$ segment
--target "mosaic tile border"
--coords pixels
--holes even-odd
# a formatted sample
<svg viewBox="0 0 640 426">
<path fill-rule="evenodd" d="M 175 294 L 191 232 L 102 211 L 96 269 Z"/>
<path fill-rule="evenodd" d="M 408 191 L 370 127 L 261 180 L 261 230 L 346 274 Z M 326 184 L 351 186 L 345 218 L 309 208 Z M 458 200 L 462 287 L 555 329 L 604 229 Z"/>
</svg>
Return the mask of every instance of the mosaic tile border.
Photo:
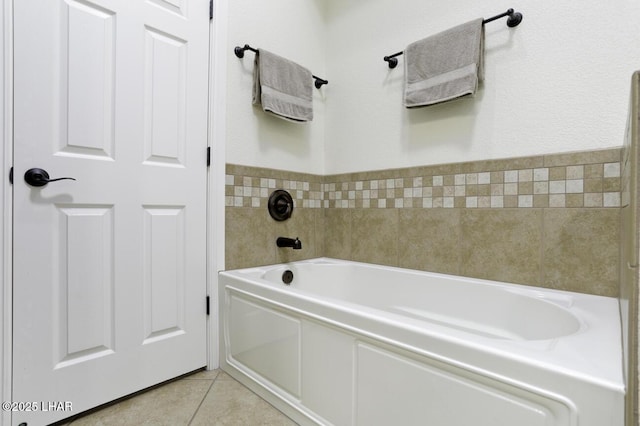
<svg viewBox="0 0 640 426">
<path fill-rule="evenodd" d="M 226 207 L 266 207 L 269 194 L 275 189 L 280 188 L 291 191 L 296 206 L 306 208 L 536 208 L 558 208 L 607 207 L 616 208 L 621 206 L 621 175 L 620 148 L 604 150 L 510 159 L 473 162 L 324 176 L 227 164 L 226 189 Z"/>
<path fill-rule="evenodd" d="M 322 201 L 324 194 L 322 176 L 277 170 L 227 164 L 226 169 L 225 202 L 226 207 L 243 207 L 266 208 L 269 196 L 275 189 L 284 189 L 290 192 L 296 207 L 311 208 L 324 208 Z"/>
<path fill-rule="evenodd" d="M 620 162 L 602 164 L 472 173 L 449 175 L 421 176 L 406 178 L 384 179 L 325 184 L 325 207 L 332 208 L 511 208 L 554 207 L 558 208 L 571 207 L 620 207 Z"/>
</svg>

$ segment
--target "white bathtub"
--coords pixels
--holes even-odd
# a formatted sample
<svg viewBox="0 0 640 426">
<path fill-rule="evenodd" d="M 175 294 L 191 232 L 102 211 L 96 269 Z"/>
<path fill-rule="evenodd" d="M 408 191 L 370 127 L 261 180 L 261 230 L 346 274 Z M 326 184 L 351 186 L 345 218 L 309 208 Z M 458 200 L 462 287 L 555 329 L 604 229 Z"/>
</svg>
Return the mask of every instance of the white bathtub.
<svg viewBox="0 0 640 426">
<path fill-rule="evenodd" d="M 322 258 L 306 261 L 220 273 L 221 367 L 301 424 L 367 425 L 495 426 L 624 426 L 624 388 L 619 315 L 617 299 Z M 285 270 L 293 271 L 293 282 L 286 286 L 281 279 Z"/>
</svg>

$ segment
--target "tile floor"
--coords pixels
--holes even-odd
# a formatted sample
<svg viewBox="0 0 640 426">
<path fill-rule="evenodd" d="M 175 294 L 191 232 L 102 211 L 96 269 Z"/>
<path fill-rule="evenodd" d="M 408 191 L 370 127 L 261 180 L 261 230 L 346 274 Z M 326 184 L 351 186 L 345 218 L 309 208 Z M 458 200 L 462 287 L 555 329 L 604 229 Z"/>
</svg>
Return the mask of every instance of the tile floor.
<svg viewBox="0 0 640 426">
<path fill-rule="evenodd" d="M 161 425 L 174 426 L 235 425 L 250 426 L 254 425 L 277 426 L 296 426 L 294 422 L 233 378 L 220 370 L 201 371 L 142 393 L 68 422 L 62 422 L 60 426 L 98 426 Z"/>
</svg>

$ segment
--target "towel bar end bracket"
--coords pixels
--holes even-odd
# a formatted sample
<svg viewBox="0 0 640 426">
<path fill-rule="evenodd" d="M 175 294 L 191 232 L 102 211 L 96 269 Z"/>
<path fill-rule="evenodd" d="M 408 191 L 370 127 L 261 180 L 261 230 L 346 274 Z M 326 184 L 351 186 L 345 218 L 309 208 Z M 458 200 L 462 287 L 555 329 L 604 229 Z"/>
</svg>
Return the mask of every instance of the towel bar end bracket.
<svg viewBox="0 0 640 426">
<path fill-rule="evenodd" d="M 246 50 L 249 50 L 255 53 L 259 52 L 258 51 L 247 44 L 245 44 L 244 47 L 235 46 L 234 51 L 236 57 L 241 58 L 243 58 Z"/>
<path fill-rule="evenodd" d="M 314 75 L 312 76 L 315 80 L 314 84 L 317 89 L 320 89 L 323 85 L 328 84 L 328 80 L 322 79 Z"/>
<path fill-rule="evenodd" d="M 237 57 L 239 58 L 243 58 L 244 56 L 244 49 L 238 46 L 234 48 L 234 52 Z"/>
<path fill-rule="evenodd" d="M 398 64 L 398 60 L 396 57 L 392 56 L 385 56 L 383 60 L 388 62 L 388 64 L 389 68 L 394 69 L 392 68 L 396 68 Z"/>
<path fill-rule="evenodd" d="M 523 18 L 522 14 L 518 12 L 514 12 L 513 9 L 509 9 L 508 13 L 509 17 L 507 20 L 507 26 L 511 28 L 516 26 L 520 24 Z"/>
</svg>

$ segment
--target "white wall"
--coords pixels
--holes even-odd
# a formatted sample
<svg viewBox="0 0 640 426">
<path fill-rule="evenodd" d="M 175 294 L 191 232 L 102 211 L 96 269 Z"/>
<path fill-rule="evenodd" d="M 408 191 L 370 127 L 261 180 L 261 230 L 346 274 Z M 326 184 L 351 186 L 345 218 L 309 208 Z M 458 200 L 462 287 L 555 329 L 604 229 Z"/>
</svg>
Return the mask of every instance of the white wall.
<svg viewBox="0 0 640 426">
<path fill-rule="evenodd" d="M 614 147 L 622 144 L 627 113 L 630 78 L 633 71 L 640 68 L 640 32 L 633 23 L 640 22 L 640 2 L 634 0 L 539 2 L 452 0 L 448 1 L 410 0 L 327 0 L 327 74 L 332 83 L 326 92 L 326 174 L 540 154 Z M 382 57 L 405 49 L 409 43 L 480 16 L 490 17 L 510 8 L 523 12 L 523 23 L 509 30 L 504 19 L 486 24 L 485 81 L 475 99 L 467 99 L 432 107 L 408 110 L 402 106 L 403 76 L 403 58 L 399 57 L 399 66 L 390 71 Z"/>
<path fill-rule="evenodd" d="M 11 108 L 12 90 L 10 86 L 11 62 L 11 13 L 12 1 L 5 0 L 0 3 L 0 61 L 2 65 L 0 75 L 0 145 L 0 209 L 2 220 L 0 227 L 0 367 L 0 400 L 4 401 L 11 400 L 11 344 L 12 316 L 11 305 L 12 293 L 11 270 L 11 252 L 12 242 L 10 238 L 11 232 L 11 189 L 7 178 L 11 162 L 12 151 L 11 138 Z M 8 425 L 11 413 L 3 411 L 0 415 L 0 425 Z"/>
<path fill-rule="evenodd" d="M 291 123 L 264 113 L 260 107 L 252 106 L 252 82 L 254 54 L 247 50 L 244 59 L 235 58 L 233 46 L 248 44 L 255 48 L 263 48 L 299 63 L 321 78 L 326 78 L 326 68 L 325 47 L 326 43 L 325 0 L 274 0 L 266 1 L 234 0 L 228 2 L 228 11 L 227 126 L 226 161 L 231 163 L 319 174 L 323 174 L 324 162 L 325 122 L 324 106 L 326 89 L 314 90 L 314 120 L 310 123 Z"/>
<path fill-rule="evenodd" d="M 616 147 L 622 143 L 627 112 L 627 98 L 631 73 L 640 67 L 640 32 L 633 23 L 640 21 L 640 3 L 634 0 L 539 2 L 452 0 L 447 2 L 430 0 L 275 0 L 266 2 L 235 0 L 229 3 L 227 142 L 227 162 L 280 169 L 326 174 Z M 411 111 L 402 107 L 403 57 L 398 68 L 390 70 L 381 57 L 404 49 L 407 44 L 479 16 L 490 17 L 512 7 L 524 14 L 522 25 L 509 30 L 505 18 L 486 25 L 486 78 L 475 98 Z M 316 117 L 311 124 L 292 124 L 267 115 L 251 105 L 253 54 L 249 52 L 242 61 L 234 57 L 232 47 L 246 43 L 267 49 L 297 61 L 331 83 L 313 95 Z"/>
</svg>

